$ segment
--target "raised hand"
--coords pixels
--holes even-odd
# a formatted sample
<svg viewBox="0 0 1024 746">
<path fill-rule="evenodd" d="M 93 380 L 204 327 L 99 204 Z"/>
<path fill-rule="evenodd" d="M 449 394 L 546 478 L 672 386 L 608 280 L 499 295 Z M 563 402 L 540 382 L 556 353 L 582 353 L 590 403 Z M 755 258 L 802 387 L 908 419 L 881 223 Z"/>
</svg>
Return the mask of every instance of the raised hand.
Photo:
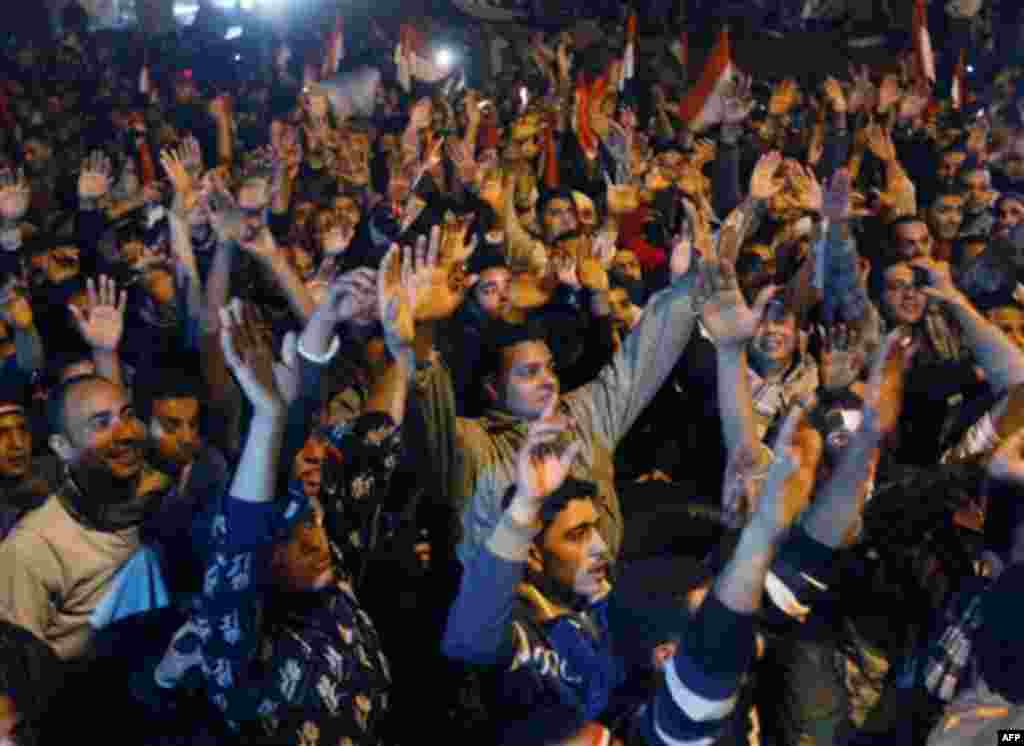
<svg viewBox="0 0 1024 746">
<path fill-rule="evenodd" d="M 882 438 L 895 431 L 902 409 L 905 373 L 919 346 L 901 330 L 895 330 L 886 336 L 873 364 L 864 398 L 864 421 L 861 427 L 865 429 L 866 444 L 872 447 Z"/>
<path fill-rule="evenodd" d="M 576 264 L 576 273 L 582 286 L 594 292 L 601 293 L 609 290 L 609 281 L 606 269 L 597 250 L 596 241 L 586 240 L 580 249 Z"/>
<path fill-rule="evenodd" d="M 377 272 L 368 268 L 360 268 L 341 275 L 330 284 L 326 297 L 318 312 L 334 323 L 350 323 L 360 326 L 369 326 L 379 319 L 377 304 Z"/>
<path fill-rule="evenodd" d="M 0 292 L 0 318 L 14 329 L 23 330 L 31 328 L 34 322 L 34 318 L 32 308 L 24 293 L 18 288 L 16 280 L 12 278 Z"/>
<path fill-rule="evenodd" d="M 905 121 L 915 119 L 923 114 L 927 108 L 932 98 L 930 84 L 925 80 L 920 80 L 915 83 L 912 88 L 905 93 L 900 101 L 897 111 L 898 118 Z"/>
<path fill-rule="evenodd" d="M 792 404 L 774 444 L 774 458 L 761 489 L 756 499 L 757 506 L 751 521 L 776 536 L 785 533 L 797 518 L 807 507 L 814 490 L 816 472 L 823 448 L 822 438 L 814 429 L 801 426 L 807 410 L 813 405 L 812 401 L 797 400 Z"/>
<path fill-rule="evenodd" d="M 195 137 L 190 135 L 183 142 L 178 150 L 178 155 L 185 167 L 187 171 L 194 181 L 198 181 L 204 172 L 201 149 L 198 141 Z"/>
<path fill-rule="evenodd" d="M 5 169 L 0 172 L 0 219 L 8 224 L 17 222 L 23 217 L 29 207 L 31 196 L 31 190 L 25 177 L 24 171 L 19 169 L 16 173 L 9 169 Z"/>
<path fill-rule="evenodd" d="M 524 444 L 518 455 L 516 465 L 516 491 L 508 511 L 519 524 L 539 527 L 544 499 L 558 489 L 564 483 L 581 448 L 581 442 L 576 440 L 564 447 L 559 447 L 567 428 L 567 422 L 551 417 L 557 399 L 554 399 L 549 407 L 547 415 L 531 424 Z"/>
<path fill-rule="evenodd" d="M 851 66 L 851 77 L 853 84 L 847 99 L 849 113 L 853 114 L 862 111 L 869 111 L 874 107 L 876 96 L 875 87 L 871 80 L 868 68 L 864 66 L 858 71 Z"/>
<path fill-rule="evenodd" d="M 679 232 L 673 237 L 669 265 L 671 277 L 676 280 L 684 276 L 689 271 L 692 261 L 694 246 L 694 221 L 695 209 L 688 208 L 689 200 L 683 200 L 683 206 L 689 212 L 688 218 L 682 221 Z"/>
<path fill-rule="evenodd" d="M 433 226 L 429 243 L 426 237 L 420 236 L 416 245 L 416 256 L 420 256 L 426 248 L 426 262 L 417 270 L 423 272 L 428 279 L 422 292 L 418 293 L 415 314 L 416 321 L 435 321 L 450 317 L 463 301 L 467 290 L 477 279 L 477 275 L 467 275 L 461 263 L 441 262 L 439 258 L 440 252 L 440 226 Z"/>
<path fill-rule="evenodd" d="M 785 115 L 795 106 L 800 97 L 800 91 L 796 81 L 790 78 L 786 78 L 774 87 L 771 96 L 769 104 L 769 113 L 773 115 Z"/>
<path fill-rule="evenodd" d="M 93 349 L 105 352 L 114 352 L 120 343 L 124 328 L 124 316 L 127 300 L 127 293 L 123 290 L 118 292 L 115 280 L 102 274 L 96 282 L 92 277 L 87 280 L 87 299 L 84 309 L 69 303 L 68 308 L 80 333 L 84 339 Z"/>
<path fill-rule="evenodd" d="M 211 225 L 219 241 L 223 243 L 240 241 L 243 235 L 243 216 L 232 195 L 220 180 L 216 180 L 209 192 L 206 199 L 206 206 Z"/>
<path fill-rule="evenodd" d="M 746 344 L 755 334 L 766 307 L 777 289 L 771 285 L 760 292 L 753 309 L 748 306 L 739 287 L 734 266 L 728 261 L 714 257 L 702 263 L 702 290 L 704 297 L 701 309 L 701 320 L 717 347 L 738 347 Z"/>
<path fill-rule="evenodd" d="M 811 169 L 803 166 L 794 160 L 789 166 L 789 178 L 801 206 L 805 209 L 813 211 L 821 211 L 823 204 L 823 195 L 822 188 L 815 175 Z"/>
<path fill-rule="evenodd" d="M 562 284 L 578 290 L 582 287 L 577 272 L 577 264 L 575 258 L 567 253 L 557 253 L 551 256 L 551 266 L 558 281 Z"/>
<path fill-rule="evenodd" d="M 385 342 L 394 359 L 411 352 L 415 337 L 414 314 L 419 293 L 429 280 L 426 249 L 420 245 L 415 251 L 408 247 L 404 249 L 393 243 L 382 263 L 377 276 L 378 306 L 379 315 L 383 325 Z"/>
<path fill-rule="evenodd" d="M 1020 429 L 1011 435 L 1000 445 L 987 464 L 987 474 L 993 479 L 1009 482 L 1018 486 L 1024 484 L 1024 429 Z"/>
<path fill-rule="evenodd" d="M 887 163 L 897 160 L 896 150 L 890 134 L 887 130 L 883 129 L 881 125 L 875 123 L 867 126 L 866 137 L 866 143 L 871 152 L 880 160 Z"/>
<path fill-rule="evenodd" d="M 476 248 L 476 238 L 475 234 L 467 243 L 467 237 L 475 216 L 471 214 L 465 214 L 457 216 L 448 211 L 444 216 L 443 225 L 440 229 L 436 226 L 431 232 L 431 241 L 440 240 L 439 261 L 443 264 L 455 264 L 464 262 L 472 255 Z M 434 230 L 438 230 L 438 239 L 434 237 Z"/>
<path fill-rule="evenodd" d="M 855 328 L 840 323 L 828 328 L 819 325 L 817 332 L 821 343 L 821 364 L 819 368 L 822 386 L 827 390 L 842 390 L 857 380 L 866 361 L 860 351 L 859 336 Z"/>
<path fill-rule="evenodd" d="M 734 82 L 724 99 L 722 111 L 722 123 L 726 125 L 740 125 L 747 119 L 754 107 L 755 102 L 751 94 L 752 88 L 752 77 L 737 74 Z"/>
<path fill-rule="evenodd" d="M 175 193 L 175 208 L 181 214 L 187 214 L 195 206 L 198 196 L 195 190 L 195 180 L 189 170 L 185 159 L 189 155 L 182 150 L 165 149 L 161 152 L 160 161 L 165 173 L 173 186 Z"/>
<path fill-rule="evenodd" d="M 279 416 L 287 405 L 275 379 L 274 356 L 266 335 L 262 333 L 251 309 L 247 307 L 236 297 L 226 306 L 220 310 L 220 341 L 225 360 L 233 372 L 240 387 L 257 415 Z"/>
<path fill-rule="evenodd" d="M 883 114 L 889 111 L 894 104 L 898 103 L 902 95 L 899 79 L 897 76 L 889 74 L 885 76 L 878 90 L 878 111 Z"/>
<path fill-rule="evenodd" d="M 829 77 L 825 81 L 823 88 L 825 98 L 832 110 L 837 113 L 847 113 L 847 100 L 841 84 L 835 78 Z"/>
<path fill-rule="evenodd" d="M 953 281 L 949 264 L 924 257 L 920 257 L 912 262 L 912 266 L 924 270 L 928 277 L 928 283 L 922 290 L 928 297 L 945 304 L 956 304 L 964 301 L 964 297 Z"/>
<path fill-rule="evenodd" d="M 78 184 L 78 195 L 81 200 L 93 201 L 101 198 L 109 192 L 111 184 L 111 174 L 112 168 L 110 159 L 101 151 L 92 152 L 82 163 Z"/>
<path fill-rule="evenodd" d="M 772 151 L 762 156 L 755 167 L 750 182 L 750 197 L 757 200 L 768 200 L 780 191 L 785 184 L 785 180 L 779 177 L 779 171 L 783 161 L 782 155 L 777 151 Z"/>
</svg>

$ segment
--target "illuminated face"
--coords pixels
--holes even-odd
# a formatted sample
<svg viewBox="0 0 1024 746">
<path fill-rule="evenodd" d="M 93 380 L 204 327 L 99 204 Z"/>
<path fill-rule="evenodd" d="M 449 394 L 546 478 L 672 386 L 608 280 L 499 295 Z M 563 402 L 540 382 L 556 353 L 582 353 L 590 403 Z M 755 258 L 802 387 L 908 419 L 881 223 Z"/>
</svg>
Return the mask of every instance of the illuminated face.
<svg viewBox="0 0 1024 746">
<path fill-rule="evenodd" d="M 271 568 L 274 578 L 281 587 L 288 591 L 299 592 L 323 589 L 336 579 L 336 575 L 328 538 L 324 525 L 324 513 L 322 508 L 314 502 L 307 516 L 296 524 L 288 541 L 275 547 L 271 563 Z"/>
<path fill-rule="evenodd" d="M 963 174 L 963 181 L 967 190 L 966 201 L 974 210 L 983 209 L 989 207 L 993 194 L 990 190 L 991 180 L 990 172 L 986 169 L 978 168 Z"/>
<path fill-rule="evenodd" d="M 554 369 L 553 359 L 546 343 L 539 341 L 525 341 L 502 349 L 502 369 L 495 384 L 489 386 L 489 392 L 499 406 L 512 415 L 528 420 L 535 420 L 542 416 L 546 408 L 559 396 L 559 381 Z"/>
<path fill-rule="evenodd" d="M 575 212 L 575 205 L 568 199 L 559 197 L 549 200 L 544 209 L 543 220 L 545 229 L 549 238 L 549 242 L 553 242 L 562 236 L 575 231 L 577 227 L 577 218 Z"/>
<path fill-rule="evenodd" d="M 754 352 L 760 360 L 768 363 L 773 367 L 788 366 L 792 361 L 796 349 L 798 334 L 795 314 L 786 313 L 780 318 L 766 316 L 760 323 L 756 334 L 751 344 Z"/>
<path fill-rule="evenodd" d="M 1017 200 L 1013 199 L 1004 199 L 999 204 L 997 210 L 997 221 L 994 232 L 995 236 L 1001 238 L 1008 238 L 1013 230 L 1024 222 L 1024 204 Z"/>
<path fill-rule="evenodd" d="M 906 263 L 900 263 L 892 266 L 886 271 L 884 280 L 885 284 L 883 298 L 885 307 L 893 323 L 897 325 L 911 325 L 916 324 L 922 320 L 927 306 L 927 297 L 920 287 L 916 284 L 912 267 Z"/>
<path fill-rule="evenodd" d="M 136 417 L 126 390 L 108 381 L 96 380 L 82 383 L 73 388 L 65 404 L 65 433 L 51 436 L 51 445 L 63 461 L 74 467 L 83 467 L 102 470 L 118 481 L 133 481 L 140 475 L 143 467 L 143 447 L 145 432 L 142 424 Z"/>
<path fill-rule="evenodd" d="M 610 310 L 613 322 L 620 332 L 631 329 L 639 319 L 640 309 L 632 303 L 626 290 L 620 287 L 610 289 L 608 297 Z"/>
<path fill-rule="evenodd" d="M 304 494 L 311 499 L 315 499 L 319 497 L 322 481 L 322 473 L 327 454 L 328 443 L 325 439 L 313 436 L 307 439 L 303 447 L 296 455 L 293 467 L 293 478 L 298 480 L 302 483 Z"/>
<path fill-rule="evenodd" d="M 32 438 L 27 419 L 23 410 L 4 405 L 0 409 L 0 479 L 23 479 L 27 474 L 31 464 Z"/>
<path fill-rule="evenodd" d="M 362 212 L 360 207 L 356 200 L 352 197 L 343 195 L 336 198 L 333 205 L 341 217 L 348 221 L 349 225 L 356 226 L 360 221 Z"/>
<path fill-rule="evenodd" d="M 1014 306 L 1007 306 L 994 309 L 988 312 L 988 318 L 995 325 L 1020 349 L 1024 350 L 1024 311 Z"/>
<path fill-rule="evenodd" d="M 504 267 L 492 267 L 481 272 L 480 277 L 473 289 L 474 297 L 480 307 L 489 318 L 496 319 L 505 318 L 510 310 L 510 296 L 509 292 L 511 279 L 511 275 L 508 269 Z"/>
<path fill-rule="evenodd" d="M 950 152 L 942 155 L 940 162 L 937 169 L 937 175 L 940 181 L 948 183 L 952 181 L 956 176 L 960 168 L 966 159 L 966 154 L 961 152 Z"/>
<path fill-rule="evenodd" d="M 900 258 L 909 260 L 921 257 L 932 257 L 932 239 L 926 223 L 919 221 L 900 224 L 895 230 L 894 250 Z"/>
<path fill-rule="evenodd" d="M 592 200 L 584 194 L 574 193 L 573 197 L 577 212 L 580 226 L 585 232 L 593 233 L 597 226 L 598 217 L 597 212 Z"/>
<path fill-rule="evenodd" d="M 610 551 L 598 531 L 598 512 L 592 500 L 588 498 L 570 500 L 562 511 L 554 519 L 531 549 L 528 560 L 531 571 L 552 581 L 558 586 L 583 598 L 595 598 L 606 586 L 610 562 Z"/>
<path fill-rule="evenodd" d="M 935 201 L 928 211 L 928 223 L 932 233 L 939 239 L 943 241 L 954 241 L 959 234 L 963 219 L 963 204 L 961 198 L 951 195 L 945 195 Z"/>
<path fill-rule="evenodd" d="M 162 460 L 180 467 L 185 467 L 193 461 L 202 444 L 200 433 L 200 405 L 198 400 L 192 397 L 158 399 L 153 402 L 152 415 L 148 426 L 150 440 Z"/>
</svg>

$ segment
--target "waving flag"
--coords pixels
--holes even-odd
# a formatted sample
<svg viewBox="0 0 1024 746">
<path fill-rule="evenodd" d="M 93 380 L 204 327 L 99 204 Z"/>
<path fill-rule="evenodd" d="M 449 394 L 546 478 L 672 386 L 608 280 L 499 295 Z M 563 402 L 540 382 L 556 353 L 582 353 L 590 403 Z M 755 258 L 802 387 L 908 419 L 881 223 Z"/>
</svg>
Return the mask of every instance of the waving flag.
<svg viewBox="0 0 1024 746">
<path fill-rule="evenodd" d="M 927 22 L 927 11 L 925 0 L 915 0 L 912 28 L 914 50 L 919 73 L 925 79 L 932 83 L 936 81 L 935 59 Z"/>
<path fill-rule="evenodd" d="M 578 141 L 586 156 L 592 159 L 597 156 L 599 142 L 598 135 L 593 131 L 591 123 L 591 114 L 594 107 L 599 105 L 604 96 L 609 84 L 607 75 L 603 76 L 592 82 L 588 82 L 584 74 L 580 73 L 577 83 L 576 92 L 576 105 L 574 119 L 575 129 Z"/>
<path fill-rule="evenodd" d="M 322 78 L 327 78 L 337 73 L 341 62 L 344 57 L 344 45 L 343 22 L 340 12 L 336 17 L 335 26 L 331 33 L 327 36 L 322 74 Z"/>
<path fill-rule="evenodd" d="M 627 22 L 626 39 L 621 76 L 618 87 L 620 91 L 624 91 L 628 82 L 633 79 L 636 73 L 636 39 L 637 17 L 635 12 L 630 14 Z"/>
<path fill-rule="evenodd" d="M 956 67 L 953 72 L 953 76 L 951 86 L 951 96 L 953 108 L 957 110 L 961 110 L 967 102 L 966 90 L 965 61 L 965 51 L 961 49 Z"/>
<path fill-rule="evenodd" d="M 448 75 L 449 71 L 435 63 L 431 58 L 427 44 L 422 33 L 411 25 L 403 24 L 400 29 L 400 39 L 395 51 L 394 62 L 397 68 L 399 82 L 407 93 L 411 90 L 413 79 L 429 83 L 436 83 L 442 80 Z"/>
<path fill-rule="evenodd" d="M 727 28 L 723 28 L 697 82 L 687 93 L 680 104 L 680 116 L 685 122 L 692 123 L 697 131 L 714 124 L 714 112 L 720 110 L 725 90 L 731 81 L 735 71 L 731 56 L 730 36 Z"/>
</svg>

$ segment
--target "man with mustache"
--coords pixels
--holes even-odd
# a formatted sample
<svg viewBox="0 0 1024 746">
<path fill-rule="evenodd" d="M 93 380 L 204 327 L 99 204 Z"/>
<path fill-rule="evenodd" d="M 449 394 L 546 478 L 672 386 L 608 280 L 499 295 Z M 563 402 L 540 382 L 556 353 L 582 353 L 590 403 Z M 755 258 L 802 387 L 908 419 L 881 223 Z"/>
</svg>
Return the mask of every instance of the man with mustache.
<svg viewBox="0 0 1024 746">
<path fill-rule="evenodd" d="M 27 390 L 6 380 L 0 387 L 0 538 L 6 536 L 10 529 L 26 512 L 41 505 L 59 482 L 56 461 L 49 455 L 34 459 L 32 426 L 26 410 Z"/>
<path fill-rule="evenodd" d="M 51 431 L 49 444 L 65 468 L 65 480 L 43 505 L 23 518 L 0 547 L 0 617 L 24 627 L 49 644 L 63 660 L 80 660 L 93 652 L 100 621 L 95 614 L 113 590 L 141 581 L 163 587 L 157 564 L 137 556 L 144 547 L 140 533 L 143 522 L 160 503 L 166 480 L 146 466 L 143 456 L 145 430 L 135 414 L 128 390 L 94 374 L 70 379 L 51 394 L 47 412 Z M 120 570 L 130 564 L 127 575 Z"/>
</svg>

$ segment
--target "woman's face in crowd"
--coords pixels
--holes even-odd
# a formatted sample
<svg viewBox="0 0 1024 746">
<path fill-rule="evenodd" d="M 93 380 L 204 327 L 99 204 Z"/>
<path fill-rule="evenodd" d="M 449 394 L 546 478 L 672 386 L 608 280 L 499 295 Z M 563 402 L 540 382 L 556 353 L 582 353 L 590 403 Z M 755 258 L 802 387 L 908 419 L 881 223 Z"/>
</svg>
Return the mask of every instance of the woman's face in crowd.
<svg viewBox="0 0 1024 746">
<path fill-rule="evenodd" d="M 23 479 L 27 474 L 31 465 L 32 437 L 27 418 L 22 410 L 8 407 L 0 407 L 0 479 Z"/>
<path fill-rule="evenodd" d="M 528 420 L 537 420 L 559 395 L 559 381 L 554 369 L 554 362 L 547 344 L 540 341 L 524 341 L 501 350 L 502 368 L 495 383 L 488 389 L 497 404 L 510 414 Z"/>
<path fill-rule="evenodd" d="M 908 325 L 917 324 L 923 318 L 927 303 L 927 297 L 921 288 L 916 284 L 912 267 L 906 263 L 900 263 L 891 267 L 886 271 L 884 281 L 884 303 L 891 321 L 897 325 Z"/>
<path fill-rule="evenodd" d="M 766 317 L 760 323 L 756 334 L 752 342 L 753 349 L 759 358 L 774 365 L 787 365 L 791 362 L 796 349 L 798 334 L 795 314 L 787 313 L 780 318 L 776 317 Z"/>
<path fill-rule="evenodd" d="M 1017 200 L 1011 199 L 1004 199 L 999 204 L 997 210 L 997 221 L 994 233 L 995 237 L 1005 238 L 1009 237 L 1011 231 L 1024 222 L 1024 204 Z"/>
<path fill-rule="evenodd" d="M 1024 311 L 1016 307 L 1006 306 L 991 310 L 988 314 L 989 320 L 999 328 L 1020 349 L 1024 350 Z"/>
<path fill-rule="evenodd" d="M 299 592 L 319 590 L 326 587 L 335 580 L 336 576 L 328 539 L 324 524 L 324 513 L 322 508 L 314 501 L 309 512 L 303 520 L 296 524 L 288 541 L 275 547 L 271 565 L 274 576 L 281 587 L 288 591 Z"/>
<path fill-rule="evenodd" d="M 200 402 L 191 396 L 182 398 L 160 399 L 153 402 L 152 414 L 149 425 L 149 436 L 151 442 L 162 459 L 180 467 L 186 466 L 193 461 L 202 444 L 200 433 Z"/>
<path fill-rule="evenodd" d="M 950 152 L 942 155 L 937 170 L 936 174 L 940 182 L 947 183 L 952 182 L 960 168 L 966 159 L 966 153 L 960 152 Z"/>
</svg>

